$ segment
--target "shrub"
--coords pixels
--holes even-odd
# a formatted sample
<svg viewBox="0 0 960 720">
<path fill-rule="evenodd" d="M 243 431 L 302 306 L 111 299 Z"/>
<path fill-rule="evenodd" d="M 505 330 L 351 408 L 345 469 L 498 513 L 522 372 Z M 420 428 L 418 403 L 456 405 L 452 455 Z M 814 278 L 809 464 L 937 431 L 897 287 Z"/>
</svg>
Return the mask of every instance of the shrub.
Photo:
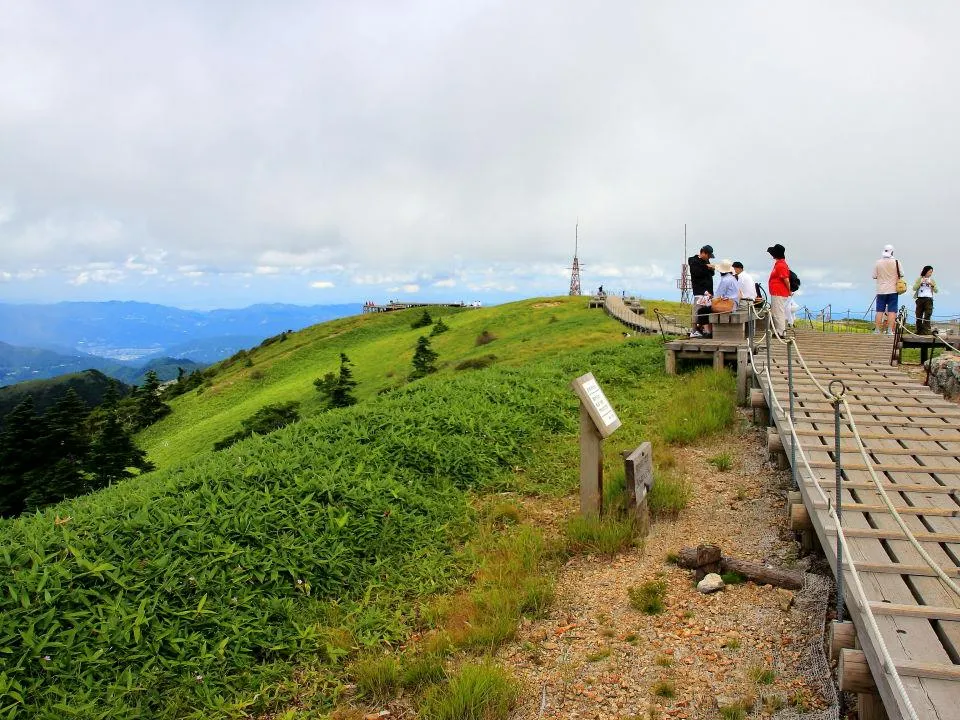
<svg viewBox="0 0 960 720">
<path fill-rule="evenodd" d="M 429 338 L 420 335 L 412 362 L 413 370 L 409 377 L 411 380 L 424 377 L 428 374 L 436 372 L 437 369 L 435 364 L 438 354 L 431 349 Z"/>
<path fill-rule="evenodd" d="M 487 330 L 484 330 L 476 339 L 475 344 L 478 346 L 486 345 L 496 340 L 497 338 L 496 336 Z"/>
<path fill-rule="evenodd" d="M 497 360 L 496 355 L 491 354 L 481 357 L 467 359 L 457 364 L 454 369 L 456 370 L 479 369 L 483 369 L 493 364 Z"/>
<path fill-rule="evenodd" d="M 243 429 L 216 443 L 213 448 L 215 451 L 225 449 L 242 440 L 255 434 L 268 434 L 300 419 L 299 408 L 300 403 L 296 401 L 266 405 L 241 423 Z"/>
<path fill-rule="evenodd" d="M 664 601 L 667 587 L 665 580 L 661 579 L 655 579 L 647 582 L 637 587 L 628 589 L 631 607 L 649 615 L 659 614 L 665 610 L 665 605 Z"/>
<path fill-rule="evenodd" d="M 725 584 L 730 585 L 741 584 L 745 582 L 746 578 L 742 575 L 734 571 L 729 571 L 720 575 Z"/>
<path fill-rule="evenodd" d="M 447 326 L 443 319 L 444 318 L 439 318 L 435 324 L 431 332 L 431 336 L 435 336 L 443 333 L 449 331 L 449 326 Z"/>
<path fill-rule="evenodd" d="M 519 689 L 515 681 L 502 670 L 487 663 L 478 665 L 465 665 L 446 687 L 438 687 L 427 695 L 420 709 L 419 716 L 423 720 L 505 720 L 519 697 Z"/>
</svg>

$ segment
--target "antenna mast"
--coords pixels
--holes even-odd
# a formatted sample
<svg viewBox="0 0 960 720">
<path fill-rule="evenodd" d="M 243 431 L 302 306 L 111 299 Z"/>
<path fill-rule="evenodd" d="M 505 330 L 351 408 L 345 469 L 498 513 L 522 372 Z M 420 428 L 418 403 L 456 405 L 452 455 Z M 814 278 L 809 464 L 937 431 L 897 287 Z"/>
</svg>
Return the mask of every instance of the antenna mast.
<svg viewBox="0 0 960 720">
<path fill-rule="evenodd" d="M 572 265 L 571 269 L 571 276 L 569 292 L 569 296 L 578 296 L 582 294 L 581 289 L 580 264 L 578 257 L 578 227 L 579 223 L 578 219 L 575 228 L 575 252 Z"/>
<path fill-rule="evenodd" d="M 691 286 L 688 263 L 687 262 L 687 227 L 684 223 L 684 245 L 683 260 L 681 267 L 680 278 L 677 279 L 677 287 L 681 292 L 680 302 L 686 304 L 692 303 Z"/>
</svg>

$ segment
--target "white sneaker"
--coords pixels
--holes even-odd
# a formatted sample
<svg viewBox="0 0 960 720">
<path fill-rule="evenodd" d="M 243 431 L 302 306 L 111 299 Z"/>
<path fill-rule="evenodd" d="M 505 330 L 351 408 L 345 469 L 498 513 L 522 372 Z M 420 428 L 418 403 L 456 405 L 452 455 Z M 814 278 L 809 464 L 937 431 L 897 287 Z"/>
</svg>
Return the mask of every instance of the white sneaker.
<svg viewBox="0 0 960 720">
<path fill-rule="evenodd" d="M 692 338 L 699 338 L 703 337 L 702 333 L 698 331 L 695 330 L 690 333 L 689 337 Z"/>
<path fill-rule="evenodd" d="M 878 329 L 874 329 L 871 334 L 878 335 L 882 334 L 882 331 Z"/>
<path fill-rule="evenodd" d="M 894 332 L 888 329 L 885 334 L 888 336 L 893 336 L 894 334 Z"/>
</svg>

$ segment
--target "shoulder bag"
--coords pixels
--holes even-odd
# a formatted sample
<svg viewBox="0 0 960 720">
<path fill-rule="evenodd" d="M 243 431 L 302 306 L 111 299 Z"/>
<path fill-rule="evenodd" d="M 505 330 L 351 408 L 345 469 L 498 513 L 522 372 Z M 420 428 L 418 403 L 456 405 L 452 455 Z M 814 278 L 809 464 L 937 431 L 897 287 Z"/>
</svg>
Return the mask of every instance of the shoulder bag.
<svg viewBox="0 0 960 720">
<path fill-rule="evenodd" d="M 907 284 L 903 277 L 899 264 L 899 260 L 895 260 L 896 264 L 898 276 L 896 288 L 897 294 L 904 294 L 907 289 Z"/>
</svg>

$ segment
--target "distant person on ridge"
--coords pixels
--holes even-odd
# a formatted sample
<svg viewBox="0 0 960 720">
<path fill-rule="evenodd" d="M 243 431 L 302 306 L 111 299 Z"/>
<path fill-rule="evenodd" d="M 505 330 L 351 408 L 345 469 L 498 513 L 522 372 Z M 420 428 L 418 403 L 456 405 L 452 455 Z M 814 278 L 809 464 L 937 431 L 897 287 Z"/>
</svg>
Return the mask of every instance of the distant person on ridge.
<svg viewBox="0 0 960 720">
<path fill-rule="evenodd" d="M 939 291 L 933 277 L 933 266 L 924 266 L 919 278 L 913 283 L 913 291 L 916 302 L 916 333 L 922 335 L 930 333 L 930 323 L 933 306 L 933 294 Z"/>
<path fill-rule="evenodd" d="M 713 331 L 709 324 L 700 324 L 698 317 L 698 309 L 706 304 L 705 296 L 713 294 L 713 279 L 715 272 L 715 267 L 708 261 L 715 257 L 712 246 L 706 245 L 700 249 L 698 254 L 689 258 L 688 263 L 694 300 L 692 318 L 694 327 L 690 337 L 700 337 Z"/>
<path fill-rule="evenodd" d="M 756 284 L 752 276 L 744 270 L 744 265 L 739 261 L 734 261 L 732 264 L 734 274 L 738 283 L 739 297 L 741 307 L 748 307 L 756 303 L 757 299 L 757 293 Z"/>
<path fill-rule="evenodd" d="M 774 258 L 774 264 L 768 280 L 768 289 L 771 305 L 770 318 L 773 331 L 782 338 L 785 333 L 787 304 L 791 295 L 790 284 L 790 269 L 785 259 L 785 247 L 779 243 L 767 248 L 767 252 Z"/>
<path fill-rule="evenodd" d="M 894 257 L 894 247 L 888 244 L 884 246 L 881 257 L 876 261 L 872 276 L 876 282 L 876 310 L 874 334 L 883 334 L 883 328 L 886 323 L 886 334 L 893 336 L 898 308 L 897 282 L 902 276 L 898 261 Z"/>
</svg>

